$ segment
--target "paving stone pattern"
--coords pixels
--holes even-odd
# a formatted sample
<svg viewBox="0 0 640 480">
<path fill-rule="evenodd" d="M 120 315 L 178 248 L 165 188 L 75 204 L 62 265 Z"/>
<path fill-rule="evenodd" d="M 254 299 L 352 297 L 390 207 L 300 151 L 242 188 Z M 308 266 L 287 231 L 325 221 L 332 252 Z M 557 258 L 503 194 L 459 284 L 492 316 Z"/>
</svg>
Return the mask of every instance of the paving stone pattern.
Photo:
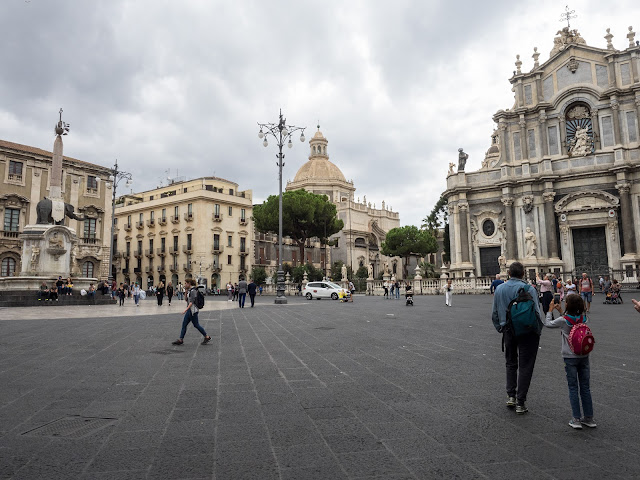
<svg viewBox="0 0 640 480">
<path fill-rule="evenodd" d="M 591 319 L 597 344 L 590 362 L 597 429 L 574 431 L 566 424 L 571 416 L 558 330 L 545 329 L 528 401 L 529 413 L 521 417 L 505 407 L 504 365 L 499 336 L 490 324 L 490 296 L 454 296 L 454 306 L 446 309 L 442 296 L 417 297 L 413 309 L 401 301 L 358 296 L 353 304 L 292 298 L 287 306 L 273 306 L 273 298 L 259 298 L 256 308 L 219 310 L 215 299 L 201 315 L 201 322 L 214 341 L 200 346 L 201 336 L 190 326 L 183 347 L 171 346 L 180 329 L 180 314 L 0 321 L 0 478 L 7 479 L 383 479 L 450 478 L 473 479 L 589 479 L 640 478 L 639 316 L 630 305 L 601 305 L 597 296 Z M 74 415 L 118 419 L 81 438 L 23 435 L 40 426 Z"/>
</svg>

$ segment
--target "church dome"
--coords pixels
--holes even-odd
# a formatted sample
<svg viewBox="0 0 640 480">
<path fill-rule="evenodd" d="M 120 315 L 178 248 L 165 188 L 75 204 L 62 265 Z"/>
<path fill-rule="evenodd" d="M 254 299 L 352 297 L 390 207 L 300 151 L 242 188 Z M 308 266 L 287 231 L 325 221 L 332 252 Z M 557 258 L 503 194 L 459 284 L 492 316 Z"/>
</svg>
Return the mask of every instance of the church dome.
<svg viewBox="0 0 640 480">
<path fill-rule="evenodd" d="M 327 146 L 328 142 L 319 129 L 318 124 L 318 130 L 309 142 L 310 146 L 310 154 L 309 159 L 305 164 L 301 166 L 295 176 L 293 183 L 302 182 L 307 180 L 320 181 L 337 181 L 346 183 L 346 179 L 340 169 L 330 161 L 327 152 Z"/>
<path fill-rule="evenodd" d="M 346 179 L 340 169 L 334 164 L 327 159 L 316 158 L 308 161 L 299 169 L 294 178 L 294 182 L 298 182 L 309 179 L 318 180 L 336 180 L 346 182 Z"/>
</svg>

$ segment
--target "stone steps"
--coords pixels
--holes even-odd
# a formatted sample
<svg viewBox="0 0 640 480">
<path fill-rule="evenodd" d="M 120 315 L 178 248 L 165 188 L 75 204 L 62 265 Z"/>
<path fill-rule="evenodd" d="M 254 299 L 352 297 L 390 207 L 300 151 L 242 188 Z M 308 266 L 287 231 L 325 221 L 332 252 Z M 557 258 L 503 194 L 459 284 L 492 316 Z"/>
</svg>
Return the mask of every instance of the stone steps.
<svg viewBox="0 0 640 480">
<path fill-rule="evenodd" d="M 88 305 L 98 305 L 117 304 L 116 300 L 112 300 L 110 296 L 97 293 L 93 299 L 88 296 L 83 296 L 76 292 L 72 296 L 64 295 L 60 295 L 57 300 L 38 300 L 39 291 L 5 291 L 0 293 L 0 308 L 5 307 L 51 306 L 65 306 Z"/>
</svg>

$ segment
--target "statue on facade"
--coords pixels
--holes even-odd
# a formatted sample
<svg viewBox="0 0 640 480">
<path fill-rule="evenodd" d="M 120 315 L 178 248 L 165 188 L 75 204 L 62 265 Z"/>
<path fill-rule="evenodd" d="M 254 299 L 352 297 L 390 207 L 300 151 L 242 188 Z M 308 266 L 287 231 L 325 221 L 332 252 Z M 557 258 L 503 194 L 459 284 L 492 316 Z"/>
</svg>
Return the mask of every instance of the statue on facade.
<svg viewBox="0 0 640 480">
<path fill-rule="evenodd" d="M 536 235 L 532 231 L 530 227 L 526 227 L 526 232 L 524 236 L 526 249 L 526 257 L 535 257 L 537 249 L 537 239 Z"/>
<path fill-rule="evenodd" d="M 500 273 L 506 272 L 507 270 L 507 262 L 506 258 L 503 254 L 498 257 L 498 261 L 500 270 Z"/>
<path fill-rule="evenodd" d="M 451 162 L 449 164 L 449 169 L 447 175 L 448 176 L 454 174 L 455 163 Z"/>
<path fill-rule="evenodd" d="M 592 140 L 588 133 L 588 129 L 585 127 L 578 127 L 575 132 L 575 135 L 571 141 L 569 152 L 569 156 L 576 157 L 585 156 L 591 153 L 592 147 Z"/>
<path fill-rule="evenodd" d="M 572 29 L 568 26 L 560 30 L 555 34 L 557 35 L 554 39 L 554 45 L 552 51 L 550 52 L 550 56 L 553 56 L 557 53 L 565 49 L 568 45 L 573 44 L 586 44 L 586 42 L 581 36 L 577 29 Z"/>
<path fill-rule="evenodd" d="M 458 171 L 464 171 L 467 159 L 468 159 L 468 154 L 467 154 L 463 151 L 463 147 L 458 149 L 459 154 L 458 165 Z"/>
</svg>

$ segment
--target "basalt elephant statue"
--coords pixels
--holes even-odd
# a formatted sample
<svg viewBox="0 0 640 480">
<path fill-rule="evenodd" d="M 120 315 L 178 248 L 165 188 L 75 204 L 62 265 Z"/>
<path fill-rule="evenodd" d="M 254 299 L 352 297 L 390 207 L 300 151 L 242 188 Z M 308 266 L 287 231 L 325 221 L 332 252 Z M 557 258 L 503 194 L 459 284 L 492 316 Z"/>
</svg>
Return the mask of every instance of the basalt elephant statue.
<svg viewBox="0 0 640 480">
<path fill-rule="evenodd" d="M 46 197 L 39 201 L 36 207 L 37 217 L 37 224 L 47 224 L 49 225 L 54 224 L 61 225 L 64 223 L 64 219 L 59 222 L 55 222 L 51 216 L 52 210 L 52 201 Z M 65 216 L 72 219 L 83 221 L 85 217 L 80 217 L 75 214 L 73 206 L 65 202 L 64 207 Z"/>
</svg>

